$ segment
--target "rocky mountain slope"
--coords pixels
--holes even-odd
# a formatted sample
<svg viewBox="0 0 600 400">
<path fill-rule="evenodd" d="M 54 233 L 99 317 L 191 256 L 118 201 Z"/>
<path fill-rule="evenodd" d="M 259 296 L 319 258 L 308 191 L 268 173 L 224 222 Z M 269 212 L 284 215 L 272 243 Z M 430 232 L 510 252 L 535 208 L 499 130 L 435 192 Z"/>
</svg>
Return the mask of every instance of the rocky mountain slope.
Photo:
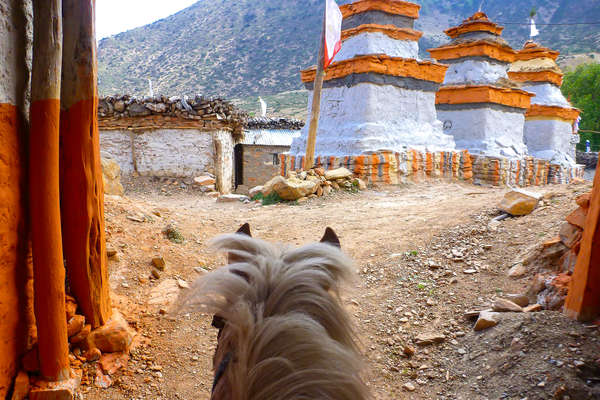
<svg viewBox="0 0 600 400">
<path fill-rule="evenodd" d="M 285 110 L 288 96 L 294 104 L 298 102 L 298 90 L 302 88 L 298 71 L 315 63 L 323 0 L 200 0 L 189 8 L 152 24 L 101 40 L 99 44 L 99 86 L 101 95 L 120 93 L 143 95 L 148 92 L 148 79 L 152 80 L 155 92 L 170 95 L 190 94 L 219 95 L 238 100 L 242 106 L 255 108 L 256 96 L 273 96 L 287 91 L 291 94 L 272 97 Z M 494 20 L 507 26 L 504 35 L 514 47 L 520 47 L 528 37 L 527 18 L 532 7 L 537 7 L 539 23 L 600 22 L 600 0 L 417 0 L 423 7 L 417 29 L 426 32 L 420 44 L 422 50 L 442 43 L 446 40 L 443 30 L 462 21 L 480 7 Z M 596 51 L 600 46 L 600 25 L 540 25 L 540 41 L 567 54 Z M 340 5 L 351 0 L 341 0 Z M 422 57 L 428 57 L 423 50 Z"/>
</svg>

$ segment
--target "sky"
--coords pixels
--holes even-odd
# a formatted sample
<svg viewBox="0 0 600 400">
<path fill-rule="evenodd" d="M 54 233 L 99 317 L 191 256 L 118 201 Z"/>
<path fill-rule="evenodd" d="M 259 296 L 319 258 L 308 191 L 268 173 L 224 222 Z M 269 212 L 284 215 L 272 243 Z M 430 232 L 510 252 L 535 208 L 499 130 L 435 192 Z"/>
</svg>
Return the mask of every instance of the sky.
<svg viewBox="0 0 600 400">
<path fill-rule="evenodd" d="M 148 24 L 173 14 L 197 2 L 199 0 L 98 0 L 96 3 L 96 37 L 100 39 L 141 26 Z"/>
</svg>

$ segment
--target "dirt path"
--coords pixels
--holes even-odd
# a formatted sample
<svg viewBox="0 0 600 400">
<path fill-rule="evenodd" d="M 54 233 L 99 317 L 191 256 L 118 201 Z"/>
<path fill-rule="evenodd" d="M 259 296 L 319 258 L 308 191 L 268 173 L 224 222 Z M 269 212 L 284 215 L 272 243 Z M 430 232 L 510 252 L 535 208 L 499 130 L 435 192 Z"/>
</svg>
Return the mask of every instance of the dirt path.
<svg viewBox="0 0 600 400">
<path fill-rule="evenodd" d="M 207 316 L 187 315 L 175 319 L 160 312 L 178 294 L 178 287 L 198 277 L 197 267 L 210 270 L 222 265 L 224 258 L 211 252 L 207 245 L 208 240 L 218 234 L 234 232 L 242 223 L 250 222 L 254 236 L 271 241 L 299 245 L 318 240 L 326 226 L 332 226 L 341 238 L 343 248 L 356 262 L 359 279 L 345 292 L 344 301 L 356 320 L 367 360 L 366 377 L 376 399 L 500 398 L 485 394 L 503 383 L 466 374 L 469 365 L 478 365 L 468 355 L 474 341 L 481 341 L 481 337 L 474 337 L 469 322 L 462 317 L 464 311 L 503 293 L 523 292 L 530 279 L 512 280 L 506 277 L 506 271 L 518 253 L 531 245 L 553 237 L 573 204 L 572 200 L 584 187 L 555 187 L 547 189 L 557 193 L 553 200 L 530 216 L 505 221 L 498 229 L 489 229 L 488 222 L 505 190 L 453 184 L 394 187 L 316 199 L 298 206 L 278 205 L 264 207 L 251 204 L 220 204 L 194 193 L 178 192 L 168 196 L 151 191 L 137 191 L 124 198 L 108 198 L 106 206 L 108 242 L 119 251 L 118 261 L 111 261 L 111 287 L 118 296 L 116 301 L 141 332 L 146 343 L 134 350 L 129 366 L 110 389 L 86 388 L 85 399 L 208 399 L 212 380 L 212 360 L 216 335 Z M 447 337 L 443 344 L 420 348 L 413 341 L 419 333 L 442 332 Z M 158 279 L 150 279 L 152 256 L 165 257 L 168 266 Z M 181 244 L 171 243 L 161 232 L 169 224 L 176 226 L 186 240 Z M 530 385 L 538 395 L 555 390 L 553 384 L 538 388 L 537 381 Z M 418 350 L 412 358 L 403 357 L 403 348 L 408 345 Z M 407 392 L 402 386 L 409 382 L 415 386 L 415 392 Z M 584 331 L 590 333 L 589 340 L 598 340 L 598 331 Z M 519 399 L 520 391 L 506 396 Z M 481 365 L 485 375 L 487 358 Z M 464 270 L 476 270 L 467 275 Z"/>
</svg>

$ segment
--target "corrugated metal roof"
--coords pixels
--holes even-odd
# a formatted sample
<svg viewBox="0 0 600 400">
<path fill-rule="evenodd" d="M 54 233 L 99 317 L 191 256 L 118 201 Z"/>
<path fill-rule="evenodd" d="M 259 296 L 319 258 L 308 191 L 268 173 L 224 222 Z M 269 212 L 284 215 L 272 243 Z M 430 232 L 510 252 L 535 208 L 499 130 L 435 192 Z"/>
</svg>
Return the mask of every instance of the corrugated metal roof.
<svg viewBox="0 0 600 400">
<path fill-rule="evenodd" d="M 282 146 L 291 146 L 293 139 L 301 135 L 301 130 L 278 130 L 260 129 L 258 130 L 248 130 L 244 132 L 244 140 L 240 143 L 248 145 Z"/>
</svg>

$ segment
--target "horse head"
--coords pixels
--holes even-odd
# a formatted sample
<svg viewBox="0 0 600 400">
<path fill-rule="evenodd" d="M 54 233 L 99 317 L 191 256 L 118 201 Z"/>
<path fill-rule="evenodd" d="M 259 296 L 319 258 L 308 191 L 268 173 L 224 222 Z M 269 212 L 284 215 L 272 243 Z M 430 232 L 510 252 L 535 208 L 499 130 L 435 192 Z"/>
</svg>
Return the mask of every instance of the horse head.
<svg viewBox="0 0 600 400">
<path fill-rule="evenodd" d="M 252 237 L 249 224 L 243 224 L 235 234 L 221 236 L 212 242 L 217 248 L 227 253 L 228 264 L 202 277 L 183 296 L 183 307 L 214 313 L 213 324 L 219 331 L 214 359 L 215 376 L 211 398 L 215 400 L 237 400 L 306 398 L 359 400 L 369 397 L 367 389 L 360 377 L 362 361 L 352 323 L 340 300 L 339 293 L 341 283 L 353 277 L 352 261 L 341 252 L 340 240 L 332 228 L 327 228 L 320 242 L 296 248 L 277 246 Z"/>
</svg>

